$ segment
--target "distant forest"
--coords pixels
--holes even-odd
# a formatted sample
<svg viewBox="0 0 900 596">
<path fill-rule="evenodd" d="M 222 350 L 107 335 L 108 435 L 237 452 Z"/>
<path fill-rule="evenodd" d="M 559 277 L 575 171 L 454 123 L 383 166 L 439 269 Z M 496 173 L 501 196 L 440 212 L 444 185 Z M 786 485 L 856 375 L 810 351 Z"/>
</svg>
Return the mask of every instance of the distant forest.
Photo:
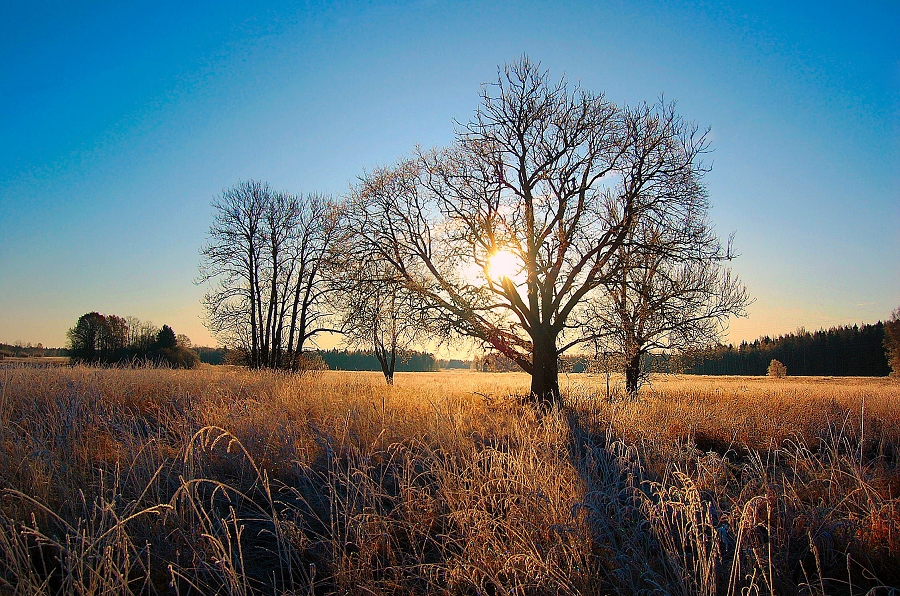
<svg viewBox="0 0 900 596">
<path fill-rule="evenodd" d="M 710 375 L 766 375 L 771 360 L 778 360 L 786 366 L 788 376 L 888 376 L 891 372 L 885 348 L 885 325 L 881 322 L 872 324 L 841 326 L 811 332 L 801 329 L 796 332 L 772 338 L 768 336 L 738 345 L 720 345 L 706 351 L 696 353 L 686 360 L 673 360 L 662 354 L 647 354 L 644 365 L 649 371 Z M 407 359 L 398 362 L 397 371 L 434 371 L 442 369 L 470 369 L 484 371 L 519 370 L 517 365 L 495 354 L 489 354 L 476 358 L 474 362 L 467 360 L 438 360 L 431 354 L 413 351 Z M 373 352 L 340 350 L 314 351 L 330 370 L 379 371 L 380 366 Z M 221 364 L 227 361 L 226 352 L 220 348 L 194 347 L 202 363 Z M 572 372 L 583 372 L 588 368 L 589 358 L 577 355 L 563 356 L 563 368 Z M 59 355 L 68 355 L 64 349 Z M 0 343 L 0 350 L 7 347 Z"/>
<path fill-rule="evenodd" d="M 373 351 L 353 351 L 332 349 L 306 352 L 314 358 L 318 356 L 329 370 L 364 371 L 381 371 L 380 365 Z M 458 360 L 436 360 L 432 354 L 421 352 L 410 352 L 406 356 L 398 357 L 396 370 L 401 372 L 418 371 L 434 371 L 444 368 L 469 368 L 469 362 Z M 201 362 L 212 364 L 222 364 L 228 362 L 228 355 L 226 351 L 220 348 L 196 347 L 192 349 L 197 352 Z"/>
<path fill-rule="evenodd" d="M 318 351 L 317 355 L 321 357 L 330 370 L 361 371 L 381 371 L 381 367 L 373 351 L 361 351 L 329 350 L 327 351 Z M 439 369 L 438 363 L 432 354 L 421 352 L 410 352 L 402 357 L 398 357 L 396 368 L 397 372 L 412 371 L 435 371 Z"/>
<path fill-rule="evenodd" d="M 891 372 L 885 348 L 885 324 L 879 322 L 874 324 L 843 326 L 811 332 L 801 329 L 797 332 L 773 338 L 766 336 L 751 342 L 742 342 L 739 346 L 723 345 L 695 354 L 682 366 L 660 354 L 647 354 L 645 365 L 649 370 L 659 372 L 680 371 L 687 374 L 718 375 L 765 375 L 771 360 L 778 360 L 786 366 L 788 376 L 888 376 Z M 404 360 L 398 360 L 397 371 L 434 371 L 442 369 L 519 370 L 514 364 L 489 366 L 491 355 L 477 358 L 474 364 L 467 360 L 437 360 L 431 353 L 411 352 Z M 313 352 L 332 370 L 377 371 L 381 368 L 372 351 L 335 350 Z M 46 348 L 41 345 L 15 345 L 0 343 L 0 357 L 35 357 L 70 356 L 70 350 L 63 348 Z M 218 365 L 227 362 L 227 352 L 220 348 L 193 346 L 191 350 L 197 353 L 201 362 Z M 583 357 L 570 356 L 566 359 L 568 371 L 583 372 L 586 366 Z"/>
<path fill-rule="evenodd" d="M 773 338 L 766 336 L 751 343 L 743 342 L 738 347 L 721 345 L 696 355 L 692 363 L 684 369 L 684 373 L 711 375 L 765 375 L 771 360 L 778 360 L 786 366 L 788 375 L 813 376 L 887 376 L 891 372 L 885 350 L 885 325 L 881 322 L 873 324 L 833 327 L 827 330 L 809 332 L 801 328 L 797 332 Z"/>
<path fill-rule="evenodd" d="M 372 351 L 320 350 L 311 353 L 322 358 L 328 369 L 335 370 L 370 371 L 381 371 L 380 365 Z M 398 358 L 397 371 L 436 371 L 443 368 L 470 368 L 470 362 L 456 359 L 448 360 L 437 360 L 431 353 L 411 352 L 404 357 Z M 0 343 L 0 357 L 68 357 L 72 352 L 66 348 L 45 348 L 41 346 L 23 345 L 13 345 Z M 225 349 L 200 346 L 191 346 L 190 350 L 197 354 L 201 363 L 219 365 L 227 362 L 227 353 Z"/>
<path fill-rule="evenodd" d="M 30 343 L 25 343 L 7 344 L 0 342 L 0 358 L 5 357 L 65 357 L 69 356 L 69 350 L 65 348 L 50 348 L 44 347 L 41 343 L 34 345 Z"/>
</svg>

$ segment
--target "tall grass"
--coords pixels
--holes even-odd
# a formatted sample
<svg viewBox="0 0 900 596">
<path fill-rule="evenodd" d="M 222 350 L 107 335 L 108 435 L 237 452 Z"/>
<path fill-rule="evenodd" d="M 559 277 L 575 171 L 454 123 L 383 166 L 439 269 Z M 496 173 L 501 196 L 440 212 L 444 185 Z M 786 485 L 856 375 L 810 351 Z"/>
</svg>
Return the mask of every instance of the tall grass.
<svg viewBox="0 0 900 596">
<path fill-rule="evenodd" d="M 900 474 L 900 386 L 885 381 L 718 378 L 658 378 L 639 400 L 606 399 L 605 382 L 575 375 L 567 380 L 563 410 L 540 413 L 520 398 L 529 385 L 524 374 L 399 373 L 392 389 L 376 374 L 330 372 L 298 376 L 210 367 L 195 371 L 12 367 L 0 371 L 0 594 L 203 593 L 235 594 L 310 593 L 583 594 L 886 594 L 900 583 Z"/>
</svg>

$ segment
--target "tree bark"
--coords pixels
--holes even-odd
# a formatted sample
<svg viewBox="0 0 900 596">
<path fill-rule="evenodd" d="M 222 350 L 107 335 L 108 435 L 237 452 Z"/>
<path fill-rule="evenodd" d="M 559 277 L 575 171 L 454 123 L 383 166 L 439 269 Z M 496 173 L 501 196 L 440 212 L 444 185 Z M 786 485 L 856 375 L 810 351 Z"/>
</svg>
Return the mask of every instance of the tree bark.
<svg viewBox="0 0 900 596">
<path fill-rule="evenodd" d="M 625 368 L 626 386 L 626 391 L 628 395 L 633 397 L 637 395 L 641 370 L 641 362 L 643 354 L 639 352 L 633 355 L 628 356 Z"/>
<path fill-rule="evenodd" d="M 379 349 L 378 345 L 376 343 L 374 351 L 376 357 L 381 367 L 385 380 L 388 385 L 393 385 L 393 379 L 395 368 L 395 358 L 388 354 L 384 348 Z"/>
<path fill-rule="evenodd" d="M 376 336 L 373 342 L 374 353 L 381 367 L 387 385 L 392 386 L 396 362 L 396 345 L 392 345 L 389 353 L 386 346 L 378 340 L 376 330 Z"/>
<path fill-rule="evenodd" d="M 537 334 L 534 338 L 532 360 L 532 370 L 531 397 L 539 404 L 546 406 L 551 406 L 560 402 L 560 393 L 558 377 L 558 358 L 555 337 L 545 334 Z"/>
</svg>

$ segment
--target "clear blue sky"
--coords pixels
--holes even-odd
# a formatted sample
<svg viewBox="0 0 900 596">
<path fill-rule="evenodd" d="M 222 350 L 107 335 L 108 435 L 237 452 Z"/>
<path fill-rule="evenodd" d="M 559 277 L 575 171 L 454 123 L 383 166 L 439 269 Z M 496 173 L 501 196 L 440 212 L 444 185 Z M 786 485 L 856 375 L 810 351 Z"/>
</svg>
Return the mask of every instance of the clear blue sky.
<svg viewBox="0 0 900 596">
<path fill-rule="evenodd" d="M 748 319 L 732 322 L 731 341 L 807 328 L 884 319 L 900 302 L 900 6 L 897 2 L 495 2 L 297 3 L 177 2 L 4 2 L 0 13 L 0 340 L 62 345 L 79 315 L 94 310 L 166 323 L 200 343 L 212 342 L 200 321 L 202 288 L 194 285 L 201 246 L 212 218 L 210 200 L 238 180 L 256 178 L 288 191 L 342 194 L 362 171 L 392 162 L 418 144 L 428 147 L 451 141 L 454 120 L 467 121 L 478 103 L 479 83 L 495 80 L 497 67 L 525 53 L 548 69 L 622 104 L 652 101 L 665 94 L 685 117 L 711 129 L 713 171 L 708 178 L 715 225 L 722 235 L 735 231 L 739 257 L 733 265 L 757 300 Z"/>
</svg>

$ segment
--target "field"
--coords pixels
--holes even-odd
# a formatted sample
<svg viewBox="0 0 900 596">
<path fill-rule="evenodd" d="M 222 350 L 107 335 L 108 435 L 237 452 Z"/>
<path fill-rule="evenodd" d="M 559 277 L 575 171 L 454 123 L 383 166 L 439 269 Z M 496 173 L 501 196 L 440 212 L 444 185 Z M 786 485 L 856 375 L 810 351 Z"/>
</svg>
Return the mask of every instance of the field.
<svg viewBox="0 0 900 596">
<path fill-rule="evenodd" d="M 539 412 L 522 399 L 528 384 L 526 375 L 509 373 L 400 373 L 391 389 L 378 374 L 328 372 L 297 376 L 208 367 L 194 371 L 11 366 L 0 370 L 0 594 L 112 593 L 325 594 L 866 594 L 896 594 L 900 585 L 900 384 L 886 379 L 659 377 L 635 400 L 606 397 L 606 378 L 575 375 L 565 378 L 565 408 Z"/>
</svg>

